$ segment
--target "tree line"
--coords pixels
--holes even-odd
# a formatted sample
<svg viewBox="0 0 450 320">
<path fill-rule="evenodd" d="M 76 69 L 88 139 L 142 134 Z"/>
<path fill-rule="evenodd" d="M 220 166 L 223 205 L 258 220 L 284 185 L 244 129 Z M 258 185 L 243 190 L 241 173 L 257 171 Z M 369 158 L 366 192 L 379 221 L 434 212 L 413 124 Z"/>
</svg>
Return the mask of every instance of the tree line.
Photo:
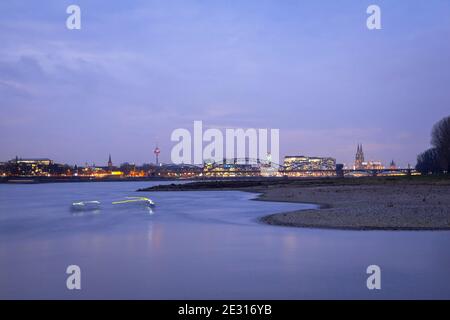
<svg viewBox="0 0 450 320">
<path fill-rule="evenodd" d="M 432 147 L 418 155 L 417 160 L 416 169 L 423 174 L 435 174 L 450 173 L 450 116 L 448 116 L 439 121 L 433 126 L 431 134 L 431 143 Z"/>
</svg>

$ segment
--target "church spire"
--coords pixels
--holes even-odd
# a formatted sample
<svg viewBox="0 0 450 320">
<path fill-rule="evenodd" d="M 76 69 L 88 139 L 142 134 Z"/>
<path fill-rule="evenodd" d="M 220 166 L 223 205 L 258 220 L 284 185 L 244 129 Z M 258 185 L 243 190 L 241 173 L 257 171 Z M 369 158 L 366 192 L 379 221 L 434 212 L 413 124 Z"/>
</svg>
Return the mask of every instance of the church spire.
<svg viewBox="0 0 450 320">
<path fill-rule="evenodd" d="M 109 154 L 108 166 L 109 170 L 111 170 L 113 166 L 112 159 L 111 158 L 111 154 Z"/>
</svg>

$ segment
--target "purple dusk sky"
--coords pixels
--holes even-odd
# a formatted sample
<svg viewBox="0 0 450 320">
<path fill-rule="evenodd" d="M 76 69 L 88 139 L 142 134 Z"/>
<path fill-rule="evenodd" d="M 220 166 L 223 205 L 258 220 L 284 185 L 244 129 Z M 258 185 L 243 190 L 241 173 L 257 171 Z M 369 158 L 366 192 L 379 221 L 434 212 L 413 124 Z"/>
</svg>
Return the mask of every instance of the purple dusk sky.
<svg viewBox="0 0 450 320">
<path fill-rule="evenodd" d="M 154 161 L 153 148 L 159 143 L 162 162 L 170 162 L 170 134 L 176 127 L 192 130 L 193 120 L 202 120 L 207 127 L 280 128 L 281 155 L 294 154 L 332 156 L 339 162 L 352 164 L 357 143 L 363 143 L 366 158 L 387 163 L 393 158 L 400 165 L 415 164 L 416 155 L 428 147 L 432 124 L 450 113 L 450 4 L 449 0 L 343 1 L 257 0 L 235 1 L 216 0 L 142 1 L 44 1 L 4 0 L 0 4 L 0 162 L 16 157 L 49 157 L 61 163 L 80 164 L 88 163 L 105 164 L 111 152 L 115 165 L 125 161 L 139 163 Z M 380 5 L 382 14 L 382 30 L 369 31 L 366 27 L 366 8 L 371 4 Z M 66 7 L 71 4 L 80 5 L 82 12 L 82 30 L 66 29 Z"/>
</svg>

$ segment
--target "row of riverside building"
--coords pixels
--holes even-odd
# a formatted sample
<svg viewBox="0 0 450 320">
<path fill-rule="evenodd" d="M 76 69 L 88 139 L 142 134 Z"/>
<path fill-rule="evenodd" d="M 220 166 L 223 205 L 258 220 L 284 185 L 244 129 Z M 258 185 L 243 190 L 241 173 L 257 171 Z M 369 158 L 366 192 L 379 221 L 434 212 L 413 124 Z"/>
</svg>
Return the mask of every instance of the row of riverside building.
<svg viewBox="0 0 450 320">
<path fill-rule="evenodd" d="M 28 159 L 16 158 L 4 163 L 0 163 L 0 176 L 82 176 L 98 178 L 116 177 L 155 177 L 178 178 L 213 177 L 237 177 L 280 176 L 296 177 L 311 176 L 335 176 L 338 169 L 344 168 L 343 164 L 337 164 L 335 158 L 329 157 L 297 156 L 286 156 L 282 165 L 274 164 L 269 161 L 234 159 L 225 159 L 220 162 L 209 161 L 202 165 L 170 164 L 145 164 L 141 166 L 125 163 L 118 167 L 114 166 L 110 154 L 107 166 L 99 167 L 94 165 L 81 167 L 57 164 L 49 159 Z M 353 168 L 345 168 L 356 170 L 384 170 L 384 166 L 378 161 L 365 161 L 362 145 L 358 144 Z M 392 160 L 389 169 L 397 169 Z"/>
</svg>

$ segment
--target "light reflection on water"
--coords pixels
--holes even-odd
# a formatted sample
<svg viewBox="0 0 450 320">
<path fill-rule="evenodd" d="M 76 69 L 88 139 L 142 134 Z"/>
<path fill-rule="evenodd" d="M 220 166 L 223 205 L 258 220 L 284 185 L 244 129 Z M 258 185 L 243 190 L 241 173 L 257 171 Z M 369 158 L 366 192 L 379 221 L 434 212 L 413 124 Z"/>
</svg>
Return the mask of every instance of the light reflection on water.
<svg viewBox="0 0 450 320">
<path fill-rule="evenodd" d="M 364 232 L 288 228 L 263 225 L 256 220 L 262 215 L 308 207 L 300 204 L 249 201 L 253 194 L 238 192 L 183 192 L 135 193 L 136 189 L 153 184 L 140 182 L 112 183 L 97 183 L 28 185 L 0 185 L 0 298 L 142 298 L 157 299 L 246 298 L 250 299 L 349 298 L 450 298 L 450 255 L 448 250 L 450 239 L 448 232 Z M 110 206 L 115 199 L 138 195 L 151 197 L 157 204 L 151 215 L 146 206 Z M 365 286 L 366 266 L 377 263 L 382 269 L 382 290 L 378 292 L 368 291 Z M 80 265 L 82 272 L 82 290 L 77 292 L 65 289 L 66 267 L 71 264 Z M 73 215 L 69 207 L 73 201 L 93 200 L 102 201 L 101 210 Z"/>
</svg>

